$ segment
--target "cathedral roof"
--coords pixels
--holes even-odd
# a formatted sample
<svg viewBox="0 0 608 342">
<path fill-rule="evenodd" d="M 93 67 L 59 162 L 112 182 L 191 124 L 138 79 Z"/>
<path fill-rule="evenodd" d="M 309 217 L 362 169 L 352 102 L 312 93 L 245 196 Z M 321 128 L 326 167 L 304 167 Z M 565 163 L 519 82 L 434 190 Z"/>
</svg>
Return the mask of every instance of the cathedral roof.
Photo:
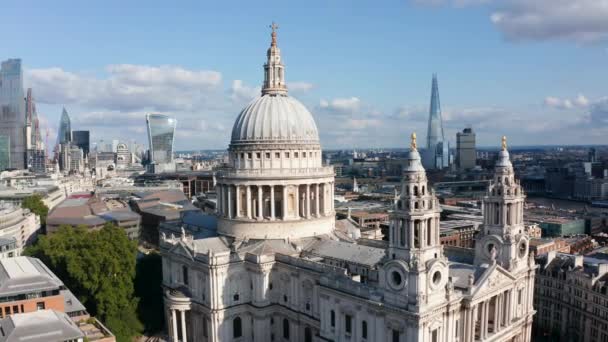
<svg viewBox="0 0 608 342">
<path fill-rule="evenodd" d="M 319 143 L 319 137 L 317 127 L 311 114 L 300 102 L 293 98 L 286 95 L 274 95 L 268 94 L 254 100 L 243 109 L 237 118 L 233 127 L 231 144 L 264 142 L 293 143 Z"/>
<path fill-rule="evenodd" d="M 276 24 L 272 24 L 272 42 L 267 54 L 267 61 L 264 67 L 264 80 L 262 90 L 262 96 L 254 100 L 243 109 L 235 121 L 232 132 L 231 145 L 255 143 L 290 143 L 319 144 L 319 137 L 317 127 L 311 113 L 298 101 L 288 95 L 285 81 L 284 66 L 281 60 L 280 50 L 277 45 Z"/>
</svg>

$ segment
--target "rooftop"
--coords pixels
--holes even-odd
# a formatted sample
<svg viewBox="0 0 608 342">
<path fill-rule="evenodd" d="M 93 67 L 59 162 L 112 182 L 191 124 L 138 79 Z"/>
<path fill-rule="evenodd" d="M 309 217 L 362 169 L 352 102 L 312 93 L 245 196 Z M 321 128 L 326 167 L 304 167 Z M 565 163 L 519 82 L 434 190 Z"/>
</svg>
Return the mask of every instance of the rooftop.
<svg viewBox="0 0 608 342">
<path fill-rule="evenodd" d="M 28 313 L 16 314 L 0 320 L 0 342 L 26 341 L 31 342 L 41 342 L 58 341 L 77 340 L 83 338 L 84 334 L 68 316 L 64 313 L 52 310 L 42 310 Z"/>
<path fill-rule="evenodd" d="M 56 290 L 63 286 L 62 281 L 45 266 L 39 259 L 22 256 L 5 259 L 0 260 L 0 296 L 8 296 L 32 292 Z"/>
</svg>

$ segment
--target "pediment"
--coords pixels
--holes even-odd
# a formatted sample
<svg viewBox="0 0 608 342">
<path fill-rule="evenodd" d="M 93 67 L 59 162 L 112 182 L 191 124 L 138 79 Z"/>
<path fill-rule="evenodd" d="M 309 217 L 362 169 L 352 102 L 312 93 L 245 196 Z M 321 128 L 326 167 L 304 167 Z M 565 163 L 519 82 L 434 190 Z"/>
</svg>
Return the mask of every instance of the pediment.
<svg viewBox="0 0 608 342">
<path fill-rule="evenodd" d="M 488 267 L 475 282 L 475 289 L 472 294 L 473 296 L 485 293 L 495 292 L 498 289 L 510 286 L 516 281 L 516 277 L 515 277 L 509 272 L 500 266 L 495 264 Z"/>
<path fill-rule="evenodd" d="M 169 251 L 171 254 L 181 256 L 194 261 L 194 257 L 190 249 L 181 241 L 178 241 Z"/>
</svg>

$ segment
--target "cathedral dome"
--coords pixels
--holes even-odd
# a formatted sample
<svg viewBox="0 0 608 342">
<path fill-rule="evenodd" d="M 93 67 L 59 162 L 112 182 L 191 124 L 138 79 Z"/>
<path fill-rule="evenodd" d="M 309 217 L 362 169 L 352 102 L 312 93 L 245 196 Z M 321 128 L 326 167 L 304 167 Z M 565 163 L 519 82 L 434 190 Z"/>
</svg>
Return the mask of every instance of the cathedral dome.
<svg viewBox="0 0 608 342">
<path fill-rule="evenodd" d="M 319 144 L 319 139 L 318 131 L 314 120 L 310 112 L 300 102 L 293 98 L 285 95 L 276 95 L 266 94 L 256 99 L 250 103 L 241 111 L 234 124 L 232 132 L 231 144 L 255 143 L 260 142 L 292 143 Z"/>
</svg>

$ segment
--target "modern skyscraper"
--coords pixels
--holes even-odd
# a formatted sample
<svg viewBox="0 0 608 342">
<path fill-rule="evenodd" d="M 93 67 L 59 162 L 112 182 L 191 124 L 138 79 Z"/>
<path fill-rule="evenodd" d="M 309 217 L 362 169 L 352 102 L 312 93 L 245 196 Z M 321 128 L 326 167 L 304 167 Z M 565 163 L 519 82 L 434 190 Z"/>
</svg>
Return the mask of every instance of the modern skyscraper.
<svg viewBox="0 0 608 342">
<path fill-rule="evenodd" d="M 25 98 L 23 86 L 23 76 L 20 59 L 10 59 L 1 63 L 0 72 L 0 134 L 9 137 L 10 149 L 10 167 L 20 169 L 24 169 L 26 165 L 26 140 L 25 136 L 26 132 Z"/>
<path fill-rule="evenodd" d="M 458 169 L 462 171 L 474 168 L 476 164 L 476 138 L 475 134 L 472 129 L 473 128 L 467 127 L 462 132 L 458 132 L 456 137 L 457 143 L 457 163 Z"/>
<path fill-rule="evenodd" d="M 72 141 L 71 121 L 69 116 L 68 113 L 65 108 L 63 108 L 62 115 L 60 121 L 58 136 L 58 140 L 57 143 L 60 144 L 64 144 Z"/>
<path fill-rule="evenodd" d="M 147 114 L 146 119 L 148 132 L 150 156 L 153 172 L 175 171 L 175 167 L 173 161 L 173 151 L 174 135 L 176 124 L 176 120 L 166 115 L 160 114 Z"/>
<path fill-rule="evenodd" d="M 427 136 L 427 143 L 426 150 L 424 154 L 423 163 L 426 169 L 441 169 L 449 166 L 449 149 L 444 137 L 439 94 L 437 77 L 434 73 L 432 81 L 432 87 L 430 107 Z"/>
<path fill-rule="evenodd" d="M 90 149 L 90 132 L 88 131 L 73 131 L 72 134 L 72 140 L 73 144 L 83 150 L 84 156 L 88 156 Z"/>
<path fill-rule="evenodd" d="M 39 122 L 34 99 L 32 89 L 28 88 L 25 100 L 26 120 L 26 130 L 25 134 L 26 142 L 26 160 L 28 169 L 37 172 L 45 172 L 46 166 L 46 154 L 40 130 Z"/>
</svg>

